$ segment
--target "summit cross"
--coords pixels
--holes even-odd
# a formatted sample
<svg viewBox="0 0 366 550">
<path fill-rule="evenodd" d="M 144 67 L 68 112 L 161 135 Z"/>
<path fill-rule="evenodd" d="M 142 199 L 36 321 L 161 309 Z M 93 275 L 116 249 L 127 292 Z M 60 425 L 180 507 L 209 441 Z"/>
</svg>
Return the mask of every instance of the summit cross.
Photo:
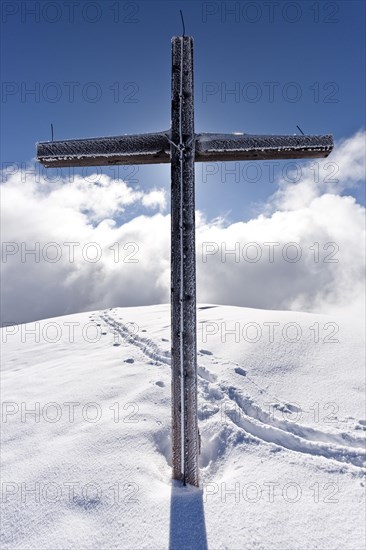
<svg viewBox="0 0 366 550">
<path fill-rule="evenodd" d="M 194 116 L 193 38 L 184 35 L 172 38 L 171 129 L 156 133 L 61 141 L 41 142 L 37 143 L 37 160 L 47 168 L 171 163 L 171 358 L 172 380 L 172 454 L 173 478 L 195 486 L 199 486 L 199 469 L 200 439 L 197 416 L 196 282 L 195 233 L 195 162 L 218 161 L 239 161 L 328 157 L 333 147 L 332 135 L 266 135 L 195 133 Z"/>
</svg>

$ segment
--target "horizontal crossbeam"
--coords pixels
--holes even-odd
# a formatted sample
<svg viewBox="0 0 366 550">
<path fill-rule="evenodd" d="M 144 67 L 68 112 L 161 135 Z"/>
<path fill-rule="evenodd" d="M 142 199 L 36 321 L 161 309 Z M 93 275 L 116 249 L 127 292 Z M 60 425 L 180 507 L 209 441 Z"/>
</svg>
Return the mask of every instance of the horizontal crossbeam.
<svg viewBox="0 0 366 550">
<path fill-rule="evenodd" d="M 47 168 L 116 165 L 125 165 L 171 163 L 171 147 L 170 130 L 166 132 L 99 138 L 46 142 L 37 143 L 37 160 Z M 331 135 L 285 135 L 281 136 L 238 134 L 212 134 L 204 133 L 195 135 L 195 162 L 286 159 L 327 157 L 333 149 L 333 139 Z"/>
<path fill-rule="evenodd" d="M 331 135 L 260 135 L 238 134 L 200 134 L 196 136 L 196 162 L 221 161 L 260 160 L 307 158 L 314 158 L 327 157 L 333 149 L 333 139 Z"/>
<path fill-rule="evenodd" d="M 145 164 L 166 163 L 170 162 L 170 144 L 167 137 L 168 131 L 159 133 L 154 133 L 85 139 L 80 139 L 37 143 L 37 160 L 47 167 L 67 167 L 117 165 L 128 165 Z"/>
</svg>

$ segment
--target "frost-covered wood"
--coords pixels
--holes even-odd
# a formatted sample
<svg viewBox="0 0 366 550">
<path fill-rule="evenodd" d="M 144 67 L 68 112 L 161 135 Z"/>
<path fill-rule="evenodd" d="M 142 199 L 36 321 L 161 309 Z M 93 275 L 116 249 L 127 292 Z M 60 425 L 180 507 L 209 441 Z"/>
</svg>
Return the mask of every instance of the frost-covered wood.
<svg viewBox="0 0 366 550">
<path fill-rule="evenodd" d="M 213 134 L 200 134 L 196 135 L 196 162 L 215 161 L 264 160 L 298 158 L 314 158 L 327 157 L 330 153 L 333 147 L 333 139 L 331 135 L 260 135 L 238 134 Z"/>
<path fill-rule="evenodd" d="M 195 250 L 195 191 L 194 172 L 195 150 L 193 80 L 193 41 L 191 37 L 174 37 L 172 41 L 172 119 L 171 142 L 171 304 L 172 330 L 172 453 L 173 477 L 195 486 L 199 486 L 199 470 L 198 466 L 199 444 L 197 417 L 197 374 L 196 351 L 196 273 Z"/>
<path fill-rule="evenodd" d="M 168 138 L 169 132 L 154 133 L 108 137 L 48 142 L 41 142 L 37 144 L 37 158 L 45 167 L 88 166 L 122 165 L 166 163 L 170 162 L 170 144 Z"/>
<path fill-rule="evenodd" d="M 146 134 L 49 142 L 42 142 L 37 144 L 37 158 L 45 167 L 89 166 L 171 163 L 171 131 L 162 132 Z M 194 136 L 195 150 L 195 162 L 286 159 L 291 158 L 318 158 L 328 156 L 333 147 L 333 138 L 329 135 L 284 135 L 280 136 L 264 135 L 201 133 Z"/>
</svg>

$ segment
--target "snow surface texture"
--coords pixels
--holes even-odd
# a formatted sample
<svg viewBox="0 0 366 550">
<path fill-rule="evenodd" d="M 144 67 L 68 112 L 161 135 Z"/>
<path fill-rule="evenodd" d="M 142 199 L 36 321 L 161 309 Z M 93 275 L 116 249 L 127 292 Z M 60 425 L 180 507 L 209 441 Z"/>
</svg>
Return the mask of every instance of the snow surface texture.
<svg viewBox="0 0 366 550">
<path fill-rule="evenodd" d="M 172 483 L 170 461 L 170 306 L 131 307 L 67 316 L 3 329 L 2 418 L 3 497 L 2 548 L 7 549 L 267 549 L 335 549 L 354 550 L 364 548 L 365 532 L 364 472 L 366 419 L 364 410 L 363 333 L 353 321 L 321 315 L 206 305 L 198 306 L 198 331 L 199 425 L 202 439 L 201 466 L 201 490 Z"/>
</svg>

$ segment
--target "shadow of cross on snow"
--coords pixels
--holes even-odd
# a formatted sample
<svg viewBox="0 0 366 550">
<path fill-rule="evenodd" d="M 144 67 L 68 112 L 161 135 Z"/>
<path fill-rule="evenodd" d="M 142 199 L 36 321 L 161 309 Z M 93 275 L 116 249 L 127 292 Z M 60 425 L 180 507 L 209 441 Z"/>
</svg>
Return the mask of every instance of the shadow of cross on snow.
<svg viewBox="0 0 366 550">
<path fill-rule="evenodd" d="M 170 531 L 169 550 L 184 550 L 188 549 L 201 550 L 208 550 L 203 501 L 203 494 L 200 489 L 190 486 L 183 487 L 175 481 L 172 481 L 170 516 Z"/>
</svg>

